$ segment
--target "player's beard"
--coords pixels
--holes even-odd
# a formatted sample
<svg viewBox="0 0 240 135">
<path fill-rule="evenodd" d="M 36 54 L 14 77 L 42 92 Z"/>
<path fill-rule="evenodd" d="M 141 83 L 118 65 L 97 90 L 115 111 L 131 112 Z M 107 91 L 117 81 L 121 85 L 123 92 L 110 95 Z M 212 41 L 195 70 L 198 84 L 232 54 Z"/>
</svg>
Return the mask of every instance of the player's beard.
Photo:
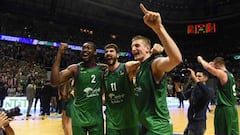
<svg viewBox="0 0 240 135">
<path fill-rule="evenodd" d="M 112 63 L 108 63 L 109 66 L 112 66 L 116 63 L 117 59 L 118 58 L 113 58 L 112 61 Z"/>
</svg>

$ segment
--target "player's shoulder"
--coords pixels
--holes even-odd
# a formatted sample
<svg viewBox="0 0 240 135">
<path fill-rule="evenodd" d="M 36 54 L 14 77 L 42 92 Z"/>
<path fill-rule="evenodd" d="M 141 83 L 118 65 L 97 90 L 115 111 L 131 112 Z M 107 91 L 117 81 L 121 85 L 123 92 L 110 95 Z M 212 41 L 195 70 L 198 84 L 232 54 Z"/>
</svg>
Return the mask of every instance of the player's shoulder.
<svg viewBox="0 0 240 135">
<path fill-rule="evenodd" d="M 109 66 L 107 64 L 101 63 L 97 63 L 97 67 L 98 65 L 102 71 L 106 71 L 104 70 L 108 69 Z"/>
</svg>

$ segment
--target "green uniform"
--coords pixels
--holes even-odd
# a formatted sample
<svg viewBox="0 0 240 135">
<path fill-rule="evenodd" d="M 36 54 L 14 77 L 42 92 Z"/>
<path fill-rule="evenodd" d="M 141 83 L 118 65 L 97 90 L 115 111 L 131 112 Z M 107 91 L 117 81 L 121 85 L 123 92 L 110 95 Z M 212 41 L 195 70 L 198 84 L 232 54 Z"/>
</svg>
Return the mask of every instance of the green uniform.
<svg viewBox="0 0 240 135">
<path fill-rule="evenodd" d="M 70 96 L 70 97 L 67 102 L 66 105 L 66 115 L 69 117 L 71 117 L 71 106 L 74 100 L 74 97 Z"/>
<path fill-rule="evenodd" d="M 215 110 L 214 121 L 215 130 L 215 134 L 234 135 L 239 135 L 238 116 L 237 110 L 235 104 L 236 106 L 236 91 L 235 86 L 236 88 L 234 76 L 230 72 L 226 71 L 226 72 L 228 76 L 228 80 L 226 84 L 222 86 L 220 82 L 218 82 L 217 101 L 217 105 Z"/>
<path fill-rule="evenodd" d="M 167 106 L 166 95 L 167 97 L 167 86 L 166 75 L 163 77 L 159 84 L 158 84 L 154 81 L 151 69 L 151 64 L 155 57 L 153 56 L 152 56 L 146 60 L 141 64 L 138 72 L 136 78 L 136 85 L 134 89 L 137 108 L 138 108 L 139 118 L 142 125 L 145 130 L 146 130 L 144 134 L 149 135 L 172 135 L 173 133 L 173 129 L 169 113 Z"/>
<path fill-rule="evenodd" d="M 93 68 L 84 68 L 81 63 L 79 65 L 78 78 L 76 79 L 75 84 L 74 92 L 75 96 L 74 100 L 71 106 L 72 110 L 71 111 L 72 123 L 73 131 L 73 135 L 86 135 L 87 132 L 89 132 L 89 135 L 103 135 L 103 124 L 102 109 L 102 105 L 101 76 L 102 72 L 101 70 L 101 66 L 97 66 Z"/>
<path fill-rule="evenodd" d="M 106 115 L 107 131 L 107 135 L 116 135 L 114 134 L 123 135 L 138 135 L 138 127 L 137 112 L 134 99 L 133 90 L 131 87 L 127 72 L 126 71 L 125 64 L 121 63 L 118 68 L 114 71 L 112 72 L 107 70 L 104 75 L 106 90 L 105 94 L 106 96 Z"/>
<path fill-rule="evenodd" d="M 74 98 L 70 93 L 72 90 L 73 89 L 69 89 L 67 92 L 69 97 L 69 99 L 62 99 L 61 103 L 62 101 L 62 110 L 65 110 L 66 111 L 66 115 L 69 117 L 71 117 L 71 106 L 73 102 Z"/>
</svg>

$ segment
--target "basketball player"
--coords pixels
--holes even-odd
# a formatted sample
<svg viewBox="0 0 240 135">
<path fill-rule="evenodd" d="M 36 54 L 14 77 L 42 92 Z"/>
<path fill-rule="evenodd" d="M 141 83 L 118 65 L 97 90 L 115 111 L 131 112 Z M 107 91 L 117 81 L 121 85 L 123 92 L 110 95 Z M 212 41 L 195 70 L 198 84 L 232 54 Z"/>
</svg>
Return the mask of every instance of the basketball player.
<svg viewBox="0 0 240 135">
<path fill-rule="evenodd" d="M 133 76 L 133 70 L 136 70 L 139 65 L 139 62 L 135 61 L 133 61 L 125 63 L 121 63 L 118 61 L 119 55 L 119 49 L 117 45 L 112 43 L 105 45 L 105 53 L 104 57 L 109 67 L 108 66 L 108 70 L 105 71 L 104 80 L 105 78 L 105 83 L 106 91 L 105 89 L 106 111 L 106 123 L 107 127 L 106 131 L 106 135 L 139 135 L 138 130 L 138 117 L 136 107 L 134 102 L 133 93 L 133 89 L 131 89 L 131 84 Z"/>
<path fill-rule="evenodd" d="M 90 135 L 103 135 L 103 127 L 102 104 L 102 91 L 101 87 L 102 83 L 102 67 L 96 63 L 96 48 L 94 42 L 87 42 L 83 44 L 82 49 L 81 57 L 83 61 L 77 64 L 73 64 L 69 66 L 65 69 L 60 71 L 61 58 L 68 47 L 68 45 L 64 43 L 61 44 L 59 48 L 54 62 L 52 68 L 51 77 L 51 81 L 52 85 L 59 85 L 67 81 L 71 78 L 74 78 L 75 87 L 74 88 L 74 96 L 75 94 L 74 100 L 72 104 L 71 110 L 72 124 L 72 131 L 73 135 L 86 135 L 87 133 Z"/>
<path fill-rule="evenodd" d="M 74 92 L 74 80 L 71 78 L 70 80 L 66 82 L 62 85 L 59 88 L 59 93 L 62 103 L 62 124 L 64 131 L 65 135 L 72 135 L 72 126 L 71 121 L 72 123 L 71 116 L 71 106 L 73 101 L 73 97 L 72 92 Z"/>
<path fill-rule="evenodd" d="M 132 42 L 131 46 L 134 59 L 141 63 L 136 76 L 136 82 L 134 90 L 135 99 L 139 115 L 139 119 L 143 129 L 142 132 L 143 135 L 173 135 L 173 129 L 169 113 L 167 106 L 166 95 L 167 97 L 167 87 L 166 72 L 170 71 L 178 65 L 182 61 L 182 57 L 180 52 L 177 46 L 167 32 L 162 24 L 161 18 L 159 13 L 147 10 L 142 3 L 140 7 L 144 15 L 143 19 L 146 25 L 150 27 L 157 35 L 161 41 L 167 56 L 161 56 L 161 57 L 150 54 L 151 43 L 149 39 L 143 36 L 138 35 L 132 38 Z"/>
<path fill-rule="evenodd" d="M 118 61 L 119 55 L 119 49 L 117 45 L 113 43 L 105 45 L 105 53 L 104 57 L 108 65 L 108 70 L 105 71 L 105 77 L 104 75 L 106 91 L 105 89 L 106 108 L 107 128 L 107 135 L 125 135 L 129 134 L 134 135 L 139 135 L 138 121 L 138 117 L 136 108 L 134 100 L 133 90 L 132 88 L 133 78 L 140 63 L 137 61 L 130 61 L 125 63 L 121 63 Z M 159 44 L 155 43 L 151 51 L 154 55 L 161 52 L 165 49 Z"/>
<path fill-rule="evenodd" d="M 202 65 L 206 70 L 212 74 L 217 77 L 218 81 L 217 102 L 217 106 L 216 104 L 214 119 L 215 135 L 239 135 L 238 115 L 236 107 L 236 89 L 235 79 L 232 73 L 228 71 L 225 65 L 225 63 L 224 58 L 220 57 L 216 57 L 213 61 L 213 62 L 208 63 L 200 56 L 197 57 L 198 62 L 202 64 Z"/>
</svg>

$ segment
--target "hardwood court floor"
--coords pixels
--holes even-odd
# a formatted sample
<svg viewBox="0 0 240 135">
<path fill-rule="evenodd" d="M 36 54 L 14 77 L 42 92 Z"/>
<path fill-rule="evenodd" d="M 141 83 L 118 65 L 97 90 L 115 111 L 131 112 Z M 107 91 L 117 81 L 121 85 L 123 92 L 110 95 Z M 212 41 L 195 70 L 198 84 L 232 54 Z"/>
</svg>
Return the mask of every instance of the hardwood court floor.
<svg viewBox="0 0 240 135">
<path fill-rule="evenodd" d="M 50 117 L 44 116 L 46 117 L 39 117 L 38 114 L 35 115 L 36 119 L 31 118 L 27 120 L 25 120 L 25 116 L 20 116 L 15 118 L 15 120 L 11 122 L 11 124 L 15 131 L 16 135 L 64 135 L 62 128 L 61 121 L 61 116 L 57 115 L 52 115 L 52 113 Z M 178 134 L 182 134 L 187 123 L 187 108 L 189 107 L 182 108 L 178 108 L 172 107 L 170 108 L 169 108 L 173 125 L 174 133 Z M 214 107 L 212 107 L 212 112 L 207 112 L 207 130 L 205 134 L 206 135 L 214 135 L 213 119 L 214 117 Z M 238 107 L 238 115 L 240 118 L 240 107 Z M 44 120 L 41 119 L 44 118 Z"/>
</svg>

